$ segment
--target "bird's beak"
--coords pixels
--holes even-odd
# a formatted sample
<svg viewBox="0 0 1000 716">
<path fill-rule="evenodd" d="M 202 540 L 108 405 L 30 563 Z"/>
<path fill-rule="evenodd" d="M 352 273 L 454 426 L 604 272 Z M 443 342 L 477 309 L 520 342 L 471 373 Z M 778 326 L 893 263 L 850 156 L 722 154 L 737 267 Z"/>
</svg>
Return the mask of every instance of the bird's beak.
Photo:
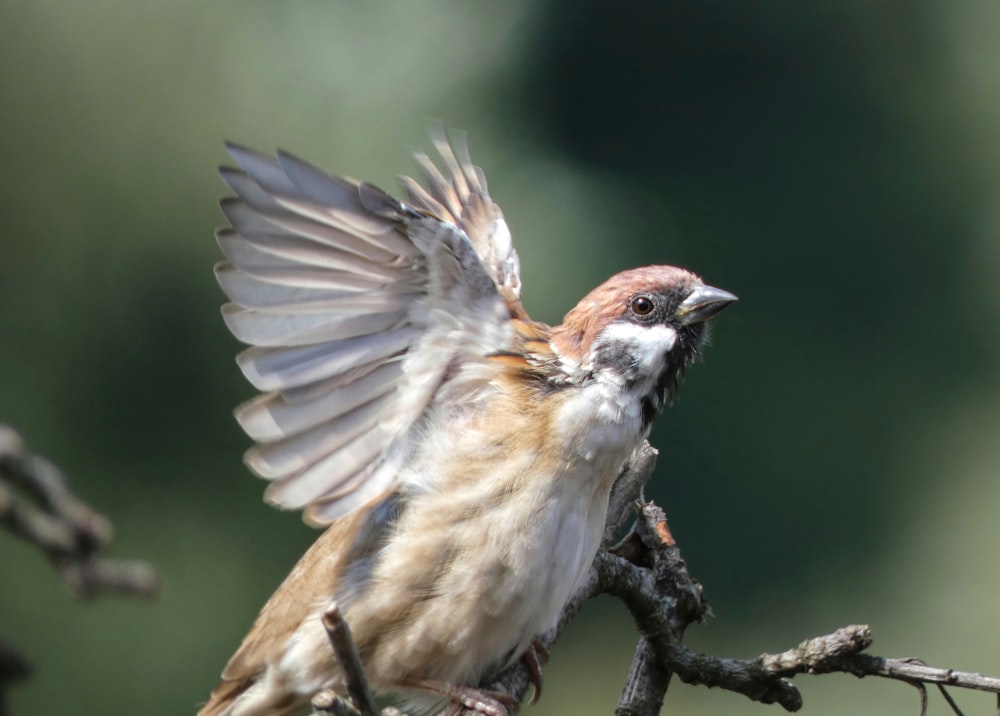
<svg viewBox="0 0 1000 716">
<path fill-rule="evenodd" d="M 689 325 L 706 321 L 714 317 L 732 303 L 738 300 L 737 296 L 727 291 L 707 285 L 697 285 L 692 292 L 679 306 L 674 317 L 683 325 Z"/>
</svg>

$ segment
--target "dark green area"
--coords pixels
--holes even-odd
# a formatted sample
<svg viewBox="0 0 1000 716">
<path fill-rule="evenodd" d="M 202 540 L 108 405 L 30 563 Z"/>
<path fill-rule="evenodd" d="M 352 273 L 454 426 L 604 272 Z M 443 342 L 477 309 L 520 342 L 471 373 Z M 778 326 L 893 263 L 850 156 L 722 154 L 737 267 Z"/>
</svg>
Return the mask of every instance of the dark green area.
<svg viewBox="0 0 1000 716">
<path fill-rule="evenodd" d="M 679 263 L 742 297 L 718 322 L 712 346 L 653 435 L 662 455 L 651 495 L 663 503 L 693 571 L 705 584 L 718 618 L 691 638 L 726 655 L 750 656 L 853 621 L 872 621 L 887 651 L 915 653 L 936 664 L 989 672 L 998 652 L 982 635 L 999 627 L 994 607 L 1000 581 L 994 561 L 964 566 L 946 546 L 951 534 L 994 553 L 998 417 L 999 118 L 1000 12 L 980 3 L 728 2 L 721 0 L 400 5 L 383 2 L 77 4 L 52 0 L 6 4 L 0 20 L 0 417 L 70 475 L 78 492 L 116 522 L 117 555 L 153 560 L 167 583 L 159 602 L 143 605 L 110 598 L 79 605 L 66 595 L 40 556 L 0 535 L 0 636 L 31 655 L 37 674 L 15 693 L 14 714 L 191 713 L 260 606 L 312 537 L 312 531 L 260 504 L 261 485 L 239 463 L 246 442 L 229 414 L 250 392 L 231 359 L 239 348 L 222 325 L 211 267 L 220 257 L 211 237 L 223 184 L 213 175 L 224 139 L 293 150 L 331 169 L 391 186 L 430 116 L 464 128 L 511 225 L 521 254 L 528 311 L 551 322 L 611 272 L 641 263 Z M 544 700 L 529 713 L 609 713 L 625 671 L 632 637 L 627 618 L 609 604 L 597 604 L 556 651 Z M 885 693 L 846 680 L 807 700 L 807 713 L 885 713 Z M 770 708 L 675 685 L 674 713 L 765 713 Z"/>
</svg>

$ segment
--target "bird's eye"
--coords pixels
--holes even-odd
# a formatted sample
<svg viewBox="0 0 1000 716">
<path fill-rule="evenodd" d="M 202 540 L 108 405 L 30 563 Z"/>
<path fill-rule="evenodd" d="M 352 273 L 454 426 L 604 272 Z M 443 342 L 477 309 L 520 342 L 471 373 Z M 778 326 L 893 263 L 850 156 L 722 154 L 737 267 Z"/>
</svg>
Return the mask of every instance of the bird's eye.
<svg viewBox="0 0 1000 716">
<path fill-rule="evenodd" d="M 652 313 L 655 307 L 653 300 L 649 296 L 643 295 L 639 295 L 631 299 L 629 306 L 631 311 L 635 316 L 644 317 Z"/>
</svg>

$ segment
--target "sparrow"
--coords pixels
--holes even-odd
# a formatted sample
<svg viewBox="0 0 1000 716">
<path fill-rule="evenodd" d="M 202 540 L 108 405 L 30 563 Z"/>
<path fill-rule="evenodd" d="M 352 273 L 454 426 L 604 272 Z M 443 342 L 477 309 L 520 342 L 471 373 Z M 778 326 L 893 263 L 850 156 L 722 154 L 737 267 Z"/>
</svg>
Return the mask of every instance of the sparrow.
<svg viewBox="0 0 1000 716">
<path fill-rule="evenodd" d="M 306 522 L 326 529 L 272 596 L 229 663 L 199 716 L 282 716 L 299 712 L 323 688 L 344 692 L 344 681 L 320 618 L 335 601 L 351 628 L 366 675 L 375 690 L 396 693 L 434 710 L 470 708 L 489 716 L 505 716 L 518 708 L 510 699 L 475 688 L 483 677 L 527 654 L 537 636 L 554 626 L 562 608 L 584 578 L 599 548 L 612 483 L 707 342 L 707 322 L 737 298 L 682 268 L 658 264 L 621 272 L 591 291 L 554 327 L 530 319 L 521 304 L 519 261 L 500 208 L 490 197 L 483 171 L 472 163 L 464 134 L 431 131 L 439 162 L 417 153 L 424 183 L 403 177 L 403 202 L 371 184 L 331 174 L 283 152 L 269 157 L 230 143 L 226 149 L 238 167 L 219 170 L 236 196 L 220 201 L 230 225 L 216 232 L 225 259 L 214 270 L 229 301 L 221 312 L 234 337 L 250 346 L 236 360 L 260 395 L 235 409 L 236 419 L 254 442 L 244 459 L 253 472 L 270 481 L 265 500 L 282 509 L 303 511 Z"/>
</svg>

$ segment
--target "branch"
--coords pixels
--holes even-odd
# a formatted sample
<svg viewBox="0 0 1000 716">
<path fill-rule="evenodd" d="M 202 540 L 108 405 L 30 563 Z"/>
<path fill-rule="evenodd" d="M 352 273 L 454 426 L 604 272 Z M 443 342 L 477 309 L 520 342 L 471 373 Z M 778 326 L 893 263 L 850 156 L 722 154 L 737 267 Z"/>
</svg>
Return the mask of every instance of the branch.
<svg viewBox="0 0 1000 716">
<path fill-rule="evenodd" d="M 615 716 L 653 716 L 659 713 L 672 672 L 686 683 L 724 688 L 763 703 L 777 703 L 788 711 L 798 711 L 803 704 L 800 692 L 788 679 L 800 673 L 816 674 L 842 672 L 859 676 L 877 676 L 901 681 L 916 686 L 921 697 L 921 716 L 926 712 L 926 683 L 982 690 L 1000 695 L 1000 678 L 931 667 L 916 659 L 887 658 L 861 653 L 873 643 L 869 626 L 852 625 L 806 641 L 780 654 L 764 654 L 753 660 L 724 659 L 693 652 L 680 642 L 687 625 L 702 620 L 709 611 L 702 594 L 701 585 L 691 578 L 661 509 L 651 502 L 639 507 L 639 519 L 631 532 L 619 545 L 598 554 L 592 570 L 598 573 L 597 593 L 610 593 L 624 602 L 635 620 L 641 635 Z M 943 688 L 942 693 L 955 712 L 960 713 Z"/>
<path fill-rule="evenodd" d="M 159 581 L 155 571 L 146 562 L 113 560 L 100 554 L 111 544 L 113 534 L 112 525 L 107 519 L 73 494 L 61 472 L 44 458 L 29 454 L 21 436 L 9 426 L 0 424 L 0 527 L 34 545 L 48 557 L 62 579 L 78 597 L 92 597 L 100 593 L 112 592 L 147 598 L 153 597 L 158 591 Z M 4 692 L 8 683 L 29 675 L 31 666 L 17 650 L 0 642 L 0 713 L 4 713 Z"/>
<path fill-rule="evenodd" d="M 345 678 L 348 692 L 361 716 L 378 716 L 378 709 L 364 673 L 360 658 L 349 628 L 341 613 L 337 604 L 333 602 L 323 615 L 323 623 Z"/>
<path fill-rule="evenodd" d="M 658 714 L 673 672 L 678 670 L 667 657 L 668 646 L 682 643 L 687 625 L 702 621 L 710 612 L 701 584 L 691 577 L 670 530 L 662 509 L 651 502 L 639 506 L 639 518 L 628 536 L 610 551 L 600 553 L 594 567 L 600 573 L 601 591 L 615 596 L 624 602 L 636 620 L 640 633 L 633 660 L 616 712 L 618 716 L 634 714 Z"/>
<path fill-rule="evenodd" d="M 892 659 L 862 653 L 873 643 L 869 626 L 849 625 L 832 633 L 805 640 L 796 647 L 777 654 L 763 654 L 752 660 L 726 659 L 694 652 L 681 643 L 687 627 L 711 614 L 700 584 L 691 577 L 661 507 L 641 501 L 642 489 L 653 471 L 657 452 L 646 443 L 634 455 L 614 484 L 605 531 L 605 543 L 619 533 L 631 514 L 639 516 L 629 532 L 617 545 L 600 550 L 583 585 L 565 606 L 556 628 L 536 639 L 543 652 L 549 650 L 566 625 L 576 616 L 585 601 L 599 594 L 610 594 L 621 600 L 632 614 L 640 633 L 627 680 L 615 712 L 616 716 L 657 716 L 673 674 L 685 683 L 727 689 L 762 703 L 776 703 L 788 711 L 798 711 L 803 705 L 801 694 L 789 680 L 797 674 L 849 673 L 859 677 L 876 676 L 902 681 L 916 687 L 920 695 L 920 715 L 925 716 L 927 704 L 926 684 L 937 684 L 956 715 L 961 713 L 942 686 L 983 690 L 1000 695 L 1000 678 L 931 667 L 916 659 Z M 532 670 L 522 659 L 481 684 L 480 688 L 523 700 L 532 681 Z M 369 688 L 359 663 L 352 667 L 350 634 L 346 631 L 348 643 L 334 647 L 352 693 Z M 339 716 L 376 716 L 377 711 L 357 710 L 332 693 L 323 692 L 312 702 L 316 711 Z M 381 716 L 405 716 L 395 709 L 384 709 Z M 476 711 L 462 709 L 459 716 L 478 716 Z M 331 624 L 326 625 L 334 641 Z"/>
<path fill-rule="evenodd" d="M 915 686 L 922 692 L 926 684 L 945 685 L 1000 694 L 1000 678 L 949 669 L 930 667 L 920 660 L 909 658 L 887 658 L 861 653 L 872 644 L 871 629 L 866 625 L 849 625 L 829 634 L 805 640 L 796 647 L 777 654 L 763 654 L 752 660 L 722 659 L 695 653 L 683 647 L 671 648 L 668 659 L 686 683 L 717 687 L 743 694 L 756 701 L 779 704 L 788 711 L 797 711 L 803 704 L 797 689 L 784 679 L 800 674 L 848 673 L 858 677 L 875 676 L 901 681 Z M 925 702 L 920 713 L 925 713 Z"/>
<path fill-rule="evenodd" d="M 109 546 L 114 535 L 111 522 L 72 493 L 63 474 L 53 464 L 41 457 L 29 454 L 21 436 L 9 426 L 0 424 L 0 527 L 38 547 L 54 565 L 65 583 L 80 597 L 91 597 L 104 592 L 114 592 L 147 598 L 155 596 L 160 585 L 154 570 L 146 562 L 113 560 L 102 556 L 101 552 Z"/>
</svg>

